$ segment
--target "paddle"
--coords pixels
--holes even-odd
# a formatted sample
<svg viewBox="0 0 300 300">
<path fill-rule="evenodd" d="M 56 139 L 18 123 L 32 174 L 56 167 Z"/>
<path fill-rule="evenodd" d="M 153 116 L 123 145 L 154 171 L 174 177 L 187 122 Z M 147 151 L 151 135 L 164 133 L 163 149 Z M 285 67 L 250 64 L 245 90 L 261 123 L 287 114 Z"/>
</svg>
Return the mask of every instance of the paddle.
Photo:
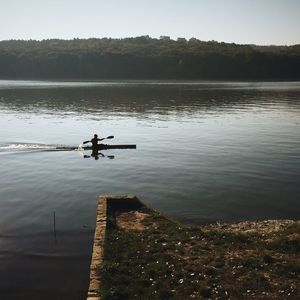
<svg viewBox="0 0 300 300">
<path fill-rule="evenodd" d="M 100 139 L 101 140 L 108 139 L 112 139 L 115 137 L 113 136 L 108 136 L 108 137 Z M 88 143 L 92 141 L 84 141 L 83 144 L 87 144 Z"/>
</svg>

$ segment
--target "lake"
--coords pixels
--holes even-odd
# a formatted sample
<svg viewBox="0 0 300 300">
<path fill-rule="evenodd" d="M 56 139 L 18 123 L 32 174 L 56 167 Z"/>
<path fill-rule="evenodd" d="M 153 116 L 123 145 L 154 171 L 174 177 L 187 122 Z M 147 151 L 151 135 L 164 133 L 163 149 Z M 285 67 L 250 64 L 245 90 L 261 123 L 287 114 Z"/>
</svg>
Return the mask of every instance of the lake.
<svg viewBox="0 0 300 300">
<path fill-rule="evenodd" d="M 20 81 L 0 80 L 0 164 L 1 168 L 0 199 L 0 298 L 13 300 L 22 299 L 84 299 L 87 288 L 98 195 L 109 194 L 134 194 L 148 205 L 186 223 L 197 224 L 219 221 L 232 221 L 266 219 L 300 219 L 300 82 L 195 82 L 163 81 L 114 81 L 88 82 Z M 137 144 L 137 149 L 105 150 L 97 161 L 88 152 L 76 151 L 48 151 L 59 145 L 68 146 L 78 146 L 83 141 L 91 139 L 95 132 L 104 137 L 114 134 L 114 139 L 105 141 L 112 144 Z"/>
</svg>

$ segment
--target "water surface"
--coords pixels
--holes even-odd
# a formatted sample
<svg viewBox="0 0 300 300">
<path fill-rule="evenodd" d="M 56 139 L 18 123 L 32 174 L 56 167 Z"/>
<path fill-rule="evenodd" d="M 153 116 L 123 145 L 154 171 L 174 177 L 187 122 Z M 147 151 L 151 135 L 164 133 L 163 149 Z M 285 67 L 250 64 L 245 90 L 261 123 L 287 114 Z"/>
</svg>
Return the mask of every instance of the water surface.
<svg viewBox="0 0 300 300">
<path fill-rule="evenodd" d="M 37 81 L 0 81 L 0 164 L 1 170 L 0 193 L 0 299 L 38 299 L 42 293 L 44 299 L 83 299 L 86 292 L 97 201 L 99 194 L 135 194 L 147 204 L 187 223 L 200 224 L 204 222 L 287 218 L 298 219 L 300 211 L 299 199 L 300 185 L 300 82 L 193 82 L 145 81 L 59 82 Z M 115 150 L 103 151 L 104 156 L 97 160 L 83 157 L 91 153 L 46 151 L 58 145 L 75 146 L 90 138 L 95 132 L 103 136 L 114 135 L 115 139 L 108 142 L 124 144 L 137 144 L 137 150 Z M 56 238 L 53 226 L 53 212 L 56 216 Z M 106 155 L 114 155 L 115 159 L 109 159 Z"/>
</svg>

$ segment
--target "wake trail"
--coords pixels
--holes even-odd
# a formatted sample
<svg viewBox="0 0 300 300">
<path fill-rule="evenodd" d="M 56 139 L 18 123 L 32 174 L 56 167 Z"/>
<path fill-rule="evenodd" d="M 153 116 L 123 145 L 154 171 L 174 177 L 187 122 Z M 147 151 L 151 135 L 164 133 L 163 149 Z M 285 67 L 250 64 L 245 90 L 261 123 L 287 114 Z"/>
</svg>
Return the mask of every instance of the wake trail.
<svg viewBox="0 0 300 300">
<path fill-rule="evenodd" d="M 58 144 L 50 144 L 30 143 L 2 143 L 4 144 L 0 144 L 0 154 L 5 154 L 33 152 L 54 151 L 59 151 L 78 150 L 82 150 L 82 145 L 76 146 L 69 146 Z"/>
</svg>

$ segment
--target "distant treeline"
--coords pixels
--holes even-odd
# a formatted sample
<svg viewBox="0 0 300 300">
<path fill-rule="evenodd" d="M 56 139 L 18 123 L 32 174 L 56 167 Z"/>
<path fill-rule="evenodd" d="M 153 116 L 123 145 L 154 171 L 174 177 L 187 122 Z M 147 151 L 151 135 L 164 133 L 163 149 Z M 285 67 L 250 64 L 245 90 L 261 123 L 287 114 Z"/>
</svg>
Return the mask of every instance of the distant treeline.
<svg viewBox="0 0 300 300">
<path fill-rule="evenodd" d="M 104 79 L 255 79 L 300 79 L 300 45 L 288 46 L 270 46 L 240 45 L 232 43 L 221 43 L 214 41 L 204 42 L 194 38 L 187 40 L 179 37 L 176 41 L 165 36 L 158 39 L 142 36 L 142 37 L 118 39 L 105 38 L 99 39 L 82 39 L 64 40 L 52 39 L 40 41 L 9 40 L 0 42 L 0 78 L 70 78 L 77 79 L 82 78 L 91 79 L 95 78 Z"/>
</svg>

